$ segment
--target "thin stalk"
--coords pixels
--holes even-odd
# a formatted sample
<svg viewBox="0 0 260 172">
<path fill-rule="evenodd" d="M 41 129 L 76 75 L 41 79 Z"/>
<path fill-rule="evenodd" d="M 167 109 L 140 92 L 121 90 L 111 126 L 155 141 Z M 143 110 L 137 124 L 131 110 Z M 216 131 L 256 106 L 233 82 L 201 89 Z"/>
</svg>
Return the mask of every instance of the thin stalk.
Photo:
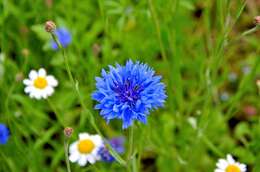
<svg viewBox="0 0 260 172">
<path fill-rule="evenodd" d="M 136 153 L 135 151 L 133 155 L 132 166 L 132 170 L 133 172 L 137 172 L 137 165 L 136 161 L 137 161 L 136 157 Z"/>
<path fill-rule="evenodd" d="M 212 152 L 221 157 L 225 156 L 224 155 L 222 152 L 222 151 L 219 150 L 207 137 L 208 136 L 202 135 L 202 137 L 201 137 L 203 142 L 205 142 L 203 143 L 207 145 L 206 146 L 212 150 Z"/>
<path fill-rule="evenodd" d="M 163 45 L 162 38 L 161 34 L 160 25 L 156 11 L 153 4 L 152 0 L 150 0 L 148 1 L 152 17 L 154 21 L 156 31 L 159 43 L 160 49 L 161 49 L 162 57 L 165 62 L 167 62 L 167 58 L 165 49 Z"/>
<path fill-rule="evenodd" d="M 255 32 L 260 28 L 260 26 L 255 26 L 255 27 L 246 31 L 241 34 L 242 37 Z"/>
<path fill-rule="evenodd" d="M 95 122 L 95 119 L 93 115 L 89 109 L 85 106 L 84 102 L 79 90 L 79 82 L 74 79 L 69 65 L 68 58 L 66 54 L 65 50 L 59 41 L 56 35 L 52 31 L 51 35 L 53 39 L 58 46 L 61 51 L 62 51 L 62 55 L 64 60 L 67 73 L 69 77 L 70 82 L 73 84 L 73 87 L 76 92 L 81 105 L 83 109 L 88 115 L 88 117 L 90 121 L 90 123 L 97 133 L 103 138 L 104 138 L 101 132 L 97 126 Z M 108 144 L 108 148 L 110 152 L 119 163 L 124 166 L 126 165 L 126 163 L 116 151 L 112 149 L 113 148 L 109 145 Z"/>
<path fill-rule="evenodd" d="M 229 44 L 229 45 L 234 43 L 238 41 L 244 37 L 250 34 L 252 34 L 258 30 L 259 28 L 260 30 L 260 26 L 256 26 L 250 29 L 245 31 L 235 39 L 230 41 Z"/>
<path fill-rule="evenodd" d="M 71 172 L 70 164 L 69 159 L 68 153 L 69 145 L 69 140 L 70 139 L 66 138 L 64 140 L 64 149 L 66 160 L 66 162 L 67 172 Z"/>
<path fill-rule="evenodd" d="M 133 150 L 134 148 L 134 125 L 130 127 L 129 134 L 129 145 L 128 152 L 129 150 L 127 158 L 128 164 L 128 170 L 130 170 L 132 172 L 136 171 L 133 169 L 136 169 L 136 161 L 134 157 L 135 157 Z"/>
<path fill-rule="evenodd" d="M 133 147 L 134 133 L 134 126 L 131 126 L 129 132 L 129 147 L 128 151 L 129 149 L 128 156 L 128 160 L 130 160 L 133 152 Z"/>
</svg>

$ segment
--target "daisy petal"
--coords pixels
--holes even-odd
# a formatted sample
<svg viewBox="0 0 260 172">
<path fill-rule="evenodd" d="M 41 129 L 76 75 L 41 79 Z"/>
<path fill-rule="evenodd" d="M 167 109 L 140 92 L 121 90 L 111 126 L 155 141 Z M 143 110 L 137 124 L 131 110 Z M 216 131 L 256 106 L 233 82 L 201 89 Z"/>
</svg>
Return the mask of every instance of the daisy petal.
<svg viewBox="0 0 260 172">
<path fill-rule="evenodd" d="M 102 144 L 103 146 L 102 139 L 99 135 L 94 135 L 90 137 L 94 140 L 94 141 L 97 147 L 100 147 Z"/>
<path fill-rule="evenodd" d="M 95 162 L 95 158 L 93 156 L 89 155 L 88 157 L 87 155 L 87 159 L 89 163 L 94 164 Z"/>
<path fill-rule="evenodd" d="M 76 151 L 77 151 L 77 149 L 78 141 L 74 142 L 70 145 L 69 150 L 70 153 L 72 153 Z"/>
<path fill-rule="evenodd" d="M 88 133 L 81 133 L 80 132 L 79 137 L 80 140 L 87 139 L 90 137 Z"/>
<path fill-rule="evenodd" d="M 235 161 L 231 155 L 229 153 L 227 156 L 227 160 L 229 164 L 234 164 L 235 162 Z"/>
<path fill-rule="evenodd" d="M 219 169 L 217 169 L 213 172 L 224 172 L 226 171 Z"/>
<path fill-rule="evenodd" d="M 47 76 L 46 75 L 46 70 L 44 68 L 40 68 L 42 69 L 39 69 L 38 74 L 38 76 L 43 77 Z"/>
<path fill-rule="evenodd" d="M 25 93 L 29 93 L 33 91 L 33 87 L 31 86 L 27 86 L 26 88 L 25 86 L 25 90 L 24 88 Z"/>
<path fill-rule="evenodd" d="M 29 78 L 32 80 L 36 79 L 38 76 L 37 72 L 35 70 L 31 70 L 31 72 L 29 74 Z"/>
<path fill-rule="evenodd" d="M 78 164 L 81 166 L 85 166 L 87 163 L 87 159 L 86 155 L 80 155 L 80 157 L 78 161 Z"/>
<path fill-rule="evenodd" d="M 58 81 L 53 77 L 54 76 L 48 75 L 46 78 L 49 85 L 54 86 L 52 87 L 56 87 L 58 85 Z"/>
<path fill-rule="evenodd" d="M 75 162 L 79 160 L 80 156 L 77 152 L 75 152 L 69 156 L 69 160 L 72 162 Z"/>
<path fill-rule="evenodd" d="M 52 95 L 54 91 L 53 87 L 48 86 L 44 91 L 48 96 L 51 96 Z"/>
<path fill-rule="evenodd" d="M 33 81 L 28 79 L 24 79 L 23 82 L 25 85 L 33 85 Z"/>
<path fill-rule="evenodd" d="M 228 162 L 226 160 L 222 159 L 220 159 L 217 164 L 217 167 L 224 170 L 228 165 Z"/>
</svg>

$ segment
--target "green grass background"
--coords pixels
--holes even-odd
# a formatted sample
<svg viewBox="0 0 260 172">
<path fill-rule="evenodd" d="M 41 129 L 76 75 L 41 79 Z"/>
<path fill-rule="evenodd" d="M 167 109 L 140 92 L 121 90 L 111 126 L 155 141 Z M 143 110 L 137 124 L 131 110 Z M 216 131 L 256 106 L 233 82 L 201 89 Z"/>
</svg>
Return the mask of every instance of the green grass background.
<svg viewBox="0 0 260 172">
<path fill-rule="evenodd" d="M 240 36 L 243 32 L 254 27 L 253 20 L 254 16 L 259 15 L 260 7 L 259 1 L 249 0 L 245 3 L 241 0 L 107 0 L 85 0 L 81 1 L 69 0 L 2 0 L 0 4 L 0 52 L 0 122 L 7 124 L 11 132 L 10 139 L 6 145 L 0 145 L 0 172 L 7 172 L 59 172 L 66 171 L 63 143 L 63 127 L 68 126 L 73 127 L 75 131 L 70 141 L 76 140 L 78 132 L 87 132 L 95 134 L 95 130 L 91 126 L 86 114 L 82 108 L 67 75 L 61 52 L 51 50 L 49 43 L 51 36 L 43 30 L 45 21 L 52 20 L 56 22 L 57 27 L 67 27 L 71 32 L 73 41 L 66 49 L 73 75 L 79 83 L 80 92 L 86 105 L 94 115 L 98 126 L 107 138 L 122 136 L 128 137 L 128 130 L 122 130 L 120 121 L 112 121 L 108 126 L 93 108 L 95 102 L 91 101 L 91 94 L 95 88 L 95 76 L 100 75 L 101 69 L 117 62 L 123 64 L 128 59 L 138 60 L 147 63 L 155 69 L 157 74 L 163 75 L 163 81 L 167 87 L 167 100 L 165 108 L 152 112 L 146 125 L 137 123 L 135 128 L 134 145 L 137 155 L 137 163 L 138 171 L 149 172 L 208 172 L 214 170 L 216 161 L 229 153 L 233 154 L 239 161 L 248 165 L 248 171 L 260 172 L 260 125 L 259 112 L 260 108 L 258 90 L 255 82 L 260 76 L 260 69 L 259 65 L 260 57 L 259 31 L 245 36 Z M 38 101 L 30 99 L 23 91 L 24 87 L 21 79 L 26 78 L 31 69 L 38 69 L 43 66 L 48 73 L 54 75 L 60 81 L 54 95 L 47 100 Z M 94 165 L 81 168 L 76 164 L 71 164 L 73 171 L 81 172 L 88 171 L 108 172 L 127 171 L 115 161 L 114 164 L 99 162 Z M 255 107 L 257 113 L 253 116 L 249 116 L 242 110 L 248 105 Z M 236 73 L 238 79 L 234 82 L 230 82 L 228 77 L 231 72 Z M 229 98 L 224 102 L 219 97 L 225 92 L 229 94 Z M 248 73 L 242 73 L 245 68 L 250 69 Z M 125 147 L 129 145 L 127 139 Z"/>
</svg>

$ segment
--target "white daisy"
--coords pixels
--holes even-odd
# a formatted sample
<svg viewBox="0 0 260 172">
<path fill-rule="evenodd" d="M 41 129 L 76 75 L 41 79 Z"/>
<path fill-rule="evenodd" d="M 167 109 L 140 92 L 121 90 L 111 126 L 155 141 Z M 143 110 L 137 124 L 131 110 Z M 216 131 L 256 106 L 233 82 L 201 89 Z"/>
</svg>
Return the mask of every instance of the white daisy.
<svg viewBox="0 0 260 172">
<path fill-rule="evenodd" d="M 219 159 L 217 163 L 216 164 L 217 167 L 214 172 L 246 172 L 246 165 L 244 164 L 242 164 L 238 162 L 237 163 L 229 153 L 226 158 L 227 159 Z"/>
<path fill-rule="evenodd" d="M 69 150 L 70 154 L 69 158 L 71 162 L 79 162 L 77 163 L 81 166 L 85 166 L 87 163 L 88 162 L 92 164 L 94 163 L 101 158 L 99 154 L 98 153 L 99 149 L 104 146 L 102 139 L 99 135 L 90 135 L 87 133 L 80 133 L 79 136 L 79 140 L 78 140 L 71 144 Z"/>
<path fill-rule="evenodd" d="M 31 70 L 29 74 L 29 79 L 24 79 L 23 82 L 26 86 L 24 90 L 31 98 L 41 99 L 42 98 L 46 99 L 47 97 L 52 95 L 54 91 L 54 86 L 55 88 L 58 84 L 58 81 L 51 75 L 47 75 L 45 69 L 41 68 L 38 72 L 34 70 Z"/>
</svg>

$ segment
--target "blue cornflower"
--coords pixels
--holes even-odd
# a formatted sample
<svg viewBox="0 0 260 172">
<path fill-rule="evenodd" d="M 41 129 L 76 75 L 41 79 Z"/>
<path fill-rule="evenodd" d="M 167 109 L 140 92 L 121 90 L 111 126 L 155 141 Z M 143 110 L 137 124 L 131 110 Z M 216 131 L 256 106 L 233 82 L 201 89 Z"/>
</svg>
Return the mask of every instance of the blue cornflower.
<svg viewBox="0 0 260 172">
<path fill-rule="evenodd" d="M 72 39 L 72 37 L 69 31 L 65 28 L 59 28 L 54 31 L 54 32 L 62 46 L 65 47 L 66 47 L 71 43 Z M 51 40 L 51 47 L 55 50 L 59 49 L 58 48 L 58 45 L 53 41 L 55 40 Z"/>
<path fill-rule="evenodd" d="M 8 140 L 9 136 L 10 135 L 9 130 L 6 126 L 5 124 L 1 124 L 0 122 L 0 144 L 6 144 Z"/>
<path fill-rule="evenodd" d="M 149 115 L 150 111 L 159 107 L 163 106 L 166 98 L 165 89 L 165 85 L 159 81 L 161 81 L 161 76 L 156 76 L 154 70 L 147 65 L 139 62 L 134 63 L 130 59 L 124 67 L 116 63 L 116 67 L 109 66 L 110 71 L 106 72 L 103 68 L 102 73 L 102 77 L 96 77 L 96 91 L 92 94 L 92 98 L 99 102 L 94 108 L 101 110 L 100 113 L 103 118 L 108 122 L 112 119 L 122 119 L 123 123 L 123 128 L 127 128 L 133 124 L 133 120 L 137 120 L 143 123 L 147 123 L 147 115 Z"/>
<path fill-rule="evenodd" d="M 117 137 L 119 138 L 114 138 L 108 141 L 108 145 L 109 143 L 113 149 L 118 153 L 120 154 L 124 153 L 124 138 L 122 137 Z M 103 147 L 98 151 L 100 152 L 98 152 L 101 157 L 102 160 L 108 162 L 113 162 L 115 159 L 110 153 L 108 149 L 109 148 Z"/>
</svg>

